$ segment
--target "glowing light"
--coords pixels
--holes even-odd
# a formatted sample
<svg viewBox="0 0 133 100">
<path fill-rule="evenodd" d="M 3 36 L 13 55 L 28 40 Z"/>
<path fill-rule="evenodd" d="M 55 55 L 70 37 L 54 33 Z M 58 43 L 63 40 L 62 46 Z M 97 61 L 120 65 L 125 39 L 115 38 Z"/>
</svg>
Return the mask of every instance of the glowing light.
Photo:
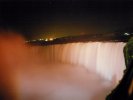
<svg viewBox="0 0 133 100">
<path fill-rule="evenodd" d="M 127 33 L 124 33 L 124 35 L 128 35 L 127 36 L 131 34 Z"/>
<path fill-rule="evenodd" d="M 40 39 L 38 40 L 43 41 L 45 39 Z"/>
<path fill-rule="evenodd" d="M 34 42 L 37 40 L 32 40 Z"/>
<path fill-rule="evenodd" d="M 31 41 L 25 41 L 27 43 Z"/>
<path fill-rule="evenodd" d="M 46 41 L 48 41 L 47 37 L 45 40 Z"/>
<path fill-rule="evenodd" d="M 54 39 L 53 38 L 49 38 L 49 41 L 53 41 Z"/>
</svg>

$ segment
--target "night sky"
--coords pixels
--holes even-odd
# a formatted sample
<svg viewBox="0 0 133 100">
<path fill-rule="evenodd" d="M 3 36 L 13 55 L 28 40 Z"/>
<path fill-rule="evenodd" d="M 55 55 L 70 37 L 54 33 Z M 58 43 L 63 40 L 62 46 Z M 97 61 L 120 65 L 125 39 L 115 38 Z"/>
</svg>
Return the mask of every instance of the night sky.
<svg viewBox="0 0 133 100">
<path fill-rule="evenodd" d="M 40 36 L 45 36 L 43 37 L 50 36 L 56 37 L 72 35 L 93 34 L 98 34 L 103 33 L 107 34 L 127 27 L 132 27 L 133 25 L 133 2 L 130 0 L 124 0 L 126 1 L 120 0 L 69 0 L 27 0 L 17 1 L 9 0 L 11 1 L 5 0 L 1 0 L 0 3 L 0 28 L 13 30 L 19 32 L 27 38 L 34 38 Z"/>
</svg>

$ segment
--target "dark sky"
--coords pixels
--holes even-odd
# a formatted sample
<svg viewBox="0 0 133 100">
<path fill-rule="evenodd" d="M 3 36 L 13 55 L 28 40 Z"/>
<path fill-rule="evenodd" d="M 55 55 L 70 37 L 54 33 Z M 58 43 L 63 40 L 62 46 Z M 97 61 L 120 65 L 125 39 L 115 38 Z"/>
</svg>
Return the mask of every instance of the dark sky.
<svg viewBox="0 0 133 100">
<path fill-rule="evenodd" d="M 20 32 L 25 36 L 28 37 L 35 37 L 41 34 L 45 35 L 49 34 L 59 36 L 71 35 L 84 34 L 91 34 L 108 33 L 113 32 L 117 30 L 132 26 L 133 24 L 133 2 L 129 0 L 124 0 L 126 1 L 120 0 L 90 0 L 39 0 L 24 0 L 20 1 L 6 0 L 1 0 L 0 3 L 0 26 L 1 28 L 10 29 Z"/>
</svg>

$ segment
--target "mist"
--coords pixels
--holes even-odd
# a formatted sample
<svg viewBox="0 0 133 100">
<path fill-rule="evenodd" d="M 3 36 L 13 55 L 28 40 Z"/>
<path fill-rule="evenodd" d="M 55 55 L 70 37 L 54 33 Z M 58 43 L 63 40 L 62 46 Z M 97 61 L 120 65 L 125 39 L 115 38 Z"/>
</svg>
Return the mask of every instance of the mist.
<svg viewBox="0 0 133 100">
<path fill-rule="evenodd" d="M 83 60 L 88 59 L 86 55 L 85 59 L 81 52 L 79 55 L 81 56 L 76 55 L 79 53 L 75 53 L 75 55 L 75 59 L 73 54 L 74 50 L 69 44 L 67 44 L 69 48 L 65 49 L 62 49 L 66 46 L 64 45 L 56 45 L 52 47 L 50 46 L 45 47 L 35 46 L 29 45 L 25 43 L 25 39 L 21 36 L 14 32 L 9 32 L 1 31 L 0 40 L 0 89 L 1 87 L 0 93 L 2 100 L 105 100 L 105 98 L 117 84 L 118 79 L 120 80 L 120 77 L 118 78 L 116 80 L 116 76 L 114 76 L 110 73 L 109 73 L 111 77 L 112 78 L 105 77 L 103 76 L 107 74 L 100 74 L 99 72 L 101 67 L 97 67 L 99 68 L 98 70 L 94 70 L 91 65 L 96 65 L 96 61 L 90 61 L 94 63 L 93 64 L 85 63 L 87 64 L 82 64 Z M 87 55 L 89 56 L 91 54 L 92 59 L 96 59 L 95 56 L 95 52 L 94 55 L 91 53 Z M 77 49 L 81 51 L 79 48 L 82 45 L 79 45 Z M 68 54 L 65 54 L 61 52 L 69 52 Z M 121 71 L 125 70 L 124 69 L 123 64 Z M 79 44 L 74 43 L 76 44 L 71 44 L 74 46 Z M 68 59 L 69 59 L 71 58 L 70 63 L 69 63 Z M 86 51 L 86 52 L 89 51 L 89 47 Z M 70 53 L 70 48 L 73 52 Z M 119 68 L 118 67 L 117 72 L 119 72 Z M 80 58 L 77 61 L 76 58 Z M 104 72 L 103 68 L 102 68 L 102 72 Z M 106 70 L 111 70 L 106 68 L 105 72 Z M 82 48 L 82 53 L 83 51 L 84 53 L 83 48 Z M 55 49 L 50 49 L 54 47 Z M 56 47 L 60 47 L 60 49 L 58 48 Z M 56 50 L 56 52 L 54 51 L 52 50 Z M 120 76 L 122 76 L 122 72 Z M 123 57 L 122 60 L 120 61 L 123 61 Z M 89 64 L 86 66 L 84 65 Z M 75 60 L 76 64 L 74 62 Z M 45 52 L 48 51 L 50 52 Z M 97 56 L 100 57 L 102 56 Z M 124 56 L 119 56 L 122 57 Z"/>
</svg>

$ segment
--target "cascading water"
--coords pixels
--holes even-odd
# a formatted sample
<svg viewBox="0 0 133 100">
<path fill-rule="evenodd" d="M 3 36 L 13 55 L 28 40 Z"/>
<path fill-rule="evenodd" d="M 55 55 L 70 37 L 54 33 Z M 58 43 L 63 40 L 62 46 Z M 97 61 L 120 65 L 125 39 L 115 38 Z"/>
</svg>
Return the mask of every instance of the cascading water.
<svg viewBox="0 0 133 100">
<path fill-rule="evenodd" d="M 120 42 L 120 43 L 91 42 L 81 43 L 75 43 L 61 44 L 45 46 L 36 46 L 24 45 L 23 39 L 18 36 L 0 36 L 0 55 L 1 53 L 0 62 L 0 89 L 2 86 L 3 90 L 0 93 L 4 91 L 11 91 L 3 94 L 7 100 L 11 97 L 20 98 L 16 100 L 104 100 L 107 95 L 114 87 L 121 78 L 123 74 L 123 70 L 125 69 L 125 66 L 123 54 L 123 48 L 125 44 Z"/>
<path fill-rule="evenodd" d="M 98 72 L 101 76 L 109 80 L 110 80 L 113 78 L 115 78 L 117 83 L 122 77 L 123 75 L 123 70 L 125 69 L 125 65 L 123 52 L 123 48 L 125 44 L 126 43 L 118 42 L 108 42 L 90 42 L 86 43 L 75 43 L 61 44 L 46 46 L 41 46 L 33 47 L 32 46 L 33 54 L 38 54 L 41 56 L 39 57 L 45 60 L 43 61 L 47 61 L 51 63 L 63 63 L 67 64 L 78 65 L 83 66 L 89 70 Z"/>
</svg>

